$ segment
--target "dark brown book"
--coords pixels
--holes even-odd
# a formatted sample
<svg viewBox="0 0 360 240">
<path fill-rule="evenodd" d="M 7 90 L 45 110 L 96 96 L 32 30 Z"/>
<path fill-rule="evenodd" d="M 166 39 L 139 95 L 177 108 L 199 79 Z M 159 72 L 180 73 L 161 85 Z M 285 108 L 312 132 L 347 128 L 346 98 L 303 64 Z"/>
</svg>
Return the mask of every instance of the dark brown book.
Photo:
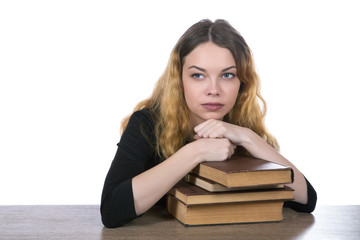
<svg viewBox="0 0 360 240">
<path fill-rule="evenodd" d="M 168 212 L 185 225 L 204 225 L 223 224 L 244 223 L 267 222 L 279 221 L 283 220 L 282 209 L 283 201 L 262 201 L 258 202 L 236 203 L 209 204 L 195 205 L 187 205 L 171 195 L 167 195 L 167 208 Z"/>
<path fill-rule="evenodd" d="M 234 187 L 230 188 L 213 181 L 194 174 L 189 173 L 184 179 L 188 182 L 204 189 L 210 192 L 222 192 L 237 191 L 246 190 L 267 189 L 273 189 L 284 188 L 285 184 L 277 184 L 263 185 L 247 187 Z"/>
<path fill-rule="evenodd" d="M 227 192 L 210 192 L 203 189 L 192 184 L 185 182 L 180 182 L 173 187 L 169 192 L 169 194 L 175 197 L 187 205 L 210 204 L 226 203 L 245 202 L 265 201 L 282 200 L 293 200 L 293 189 L 288 187 L 277 189 L 250 190 L 235 191 Z"/>
<path fill-rule="evenodd" d="M 192 170 L 192 173 L 216 182 L 228 187 L 249 187 L 291 183 L 293 180 L 293 173 L 290 167 L 278 164 L 261 159 L 247 156 L 232 156 L 229 160 L 218 162 L 204 162 L 200 164 Z"/>
</svg>

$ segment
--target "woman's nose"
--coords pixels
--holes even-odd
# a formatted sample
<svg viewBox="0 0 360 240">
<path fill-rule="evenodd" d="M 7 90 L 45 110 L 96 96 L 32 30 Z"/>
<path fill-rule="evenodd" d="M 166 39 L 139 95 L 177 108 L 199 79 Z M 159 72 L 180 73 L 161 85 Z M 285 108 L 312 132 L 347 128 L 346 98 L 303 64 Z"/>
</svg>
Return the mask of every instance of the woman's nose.
<svg viewBox="0 0 360 240">
<path fill-rule="evenodd" d="M 220 95 L 220 90 L 218 84 L 216 80 L 211 80 L 210 79 L 209 84 L 207 91 L 207 95 L 210 96 L 216 96 Z"/>
<path fill-rule="evenodd" d="M 219 91 L 216 89 L 211 89 L 210 92 L 209 90 L 207 95 L 211 96 L 215 96 L 219 95 Z"/>
</svg>

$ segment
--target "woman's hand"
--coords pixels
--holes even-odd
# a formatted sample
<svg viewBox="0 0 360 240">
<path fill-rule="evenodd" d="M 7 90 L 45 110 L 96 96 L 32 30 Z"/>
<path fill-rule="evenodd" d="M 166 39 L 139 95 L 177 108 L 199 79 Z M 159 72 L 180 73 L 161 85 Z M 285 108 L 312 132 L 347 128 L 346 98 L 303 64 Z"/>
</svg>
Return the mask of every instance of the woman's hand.
<svg viewBox="0 0 360 240">
<path fill-rule="evenodd" d="M 249 129 L 221 121 L 220 120 L 210 119 L 200 124 L 194 128 L 194 129 L 196 133 L 195 137 L 196 139 L 205 138 L 225 138 L 229 139 L 232 143 L 233 144 L 238 146 L 243 144 L 241 143 L 244 142 L 246 137 L 246 133 Z"/>
<path fill-rule="evenodd" d="M 236 146 L 231 143 L 231 141 L 226 138 L 213 139 L 209 138 L 205 139 L 206 138 L 202 138 L 195 141 L 190 144 L 193 149 L 192 151 L 195 153 L 199 160 L 199 162 L 208 161 L 223 161 L 229 159 L 234 153 Z"/>
</svg>

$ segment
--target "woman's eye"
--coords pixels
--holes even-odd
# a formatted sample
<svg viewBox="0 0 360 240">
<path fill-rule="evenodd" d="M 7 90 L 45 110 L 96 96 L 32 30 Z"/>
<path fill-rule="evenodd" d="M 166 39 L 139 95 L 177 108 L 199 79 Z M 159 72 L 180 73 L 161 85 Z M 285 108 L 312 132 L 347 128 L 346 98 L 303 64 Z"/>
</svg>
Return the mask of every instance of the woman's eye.
<svg viewBox="0 0 360 240">
<path fill-rule="evenodd" d="M 196 79 L 201 79 L 205 77 L 201 74 L 197 73 L 193 74 L 191 76 Z"/>
<path fill-rule="evenodd" d="M 235 77 L 235 74 L 231 73 L 225 73 L 221 76 L 224 78 L 228 78 L 227 79 Z"/>
</svg>

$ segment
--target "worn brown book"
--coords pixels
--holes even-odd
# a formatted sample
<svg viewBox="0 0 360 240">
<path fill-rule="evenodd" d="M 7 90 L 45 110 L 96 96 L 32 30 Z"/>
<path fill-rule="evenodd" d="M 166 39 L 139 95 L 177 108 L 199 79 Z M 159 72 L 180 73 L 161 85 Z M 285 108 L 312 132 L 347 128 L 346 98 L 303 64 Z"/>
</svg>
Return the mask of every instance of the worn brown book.
<svg viewBox="0 0 360 240">
<path fill-rule="evenodd" d="M 266 222 L 280 221 L 283 220 L 282 209 L 283 201 L 263 201 L 257 202 L 235 203 L 210 204 L 194 205 L 187 205 L 171 195 L 167 195 L 167 208 L 168 212 L 185 225 L 203 225 L 224 224 L 243 223 Z"/>
<path fill-rule="evenodd" d="M 254 186 L 246 187 L 248 186 L 242 187 L 232 187 L 230 188 L 213 181 L 194 174 L 189 173 L 184 179 L 184 180 L 188 182 L 204 189 L 210 192 L 224 192 L 233 191 L 250 190 L 263 189 L 267 189 L 284 188 L 285 184 L 274 184 L 264 185 Z"/>
<path fill-rule="evenodd" d="M 287 187 L 279 189 L 248 190 L 225 192 L 210 192 L 203 189 L 192 184 L 185 182 L 180 182 L 173 187 L 169 192 L 170 194 L 178 199 L 187 205 L 206 204 L 228 203 L 239 202 L 269 201 L 270 200 L 293 200 L 293 189 Z"/>
<path fill-rule="evenodd" d="M 278 164 L 261 159 L 247 156 L 232 156 L 229 160 L 218 162 L 204 162 L 200 164 L 192 170 L 192 173 L 219 183 L 227 187 L 249 187 L 265 185 L 282 184 L 291 183 L 293 180 L 293 173 L 290 167 Z"/>
</svg>

